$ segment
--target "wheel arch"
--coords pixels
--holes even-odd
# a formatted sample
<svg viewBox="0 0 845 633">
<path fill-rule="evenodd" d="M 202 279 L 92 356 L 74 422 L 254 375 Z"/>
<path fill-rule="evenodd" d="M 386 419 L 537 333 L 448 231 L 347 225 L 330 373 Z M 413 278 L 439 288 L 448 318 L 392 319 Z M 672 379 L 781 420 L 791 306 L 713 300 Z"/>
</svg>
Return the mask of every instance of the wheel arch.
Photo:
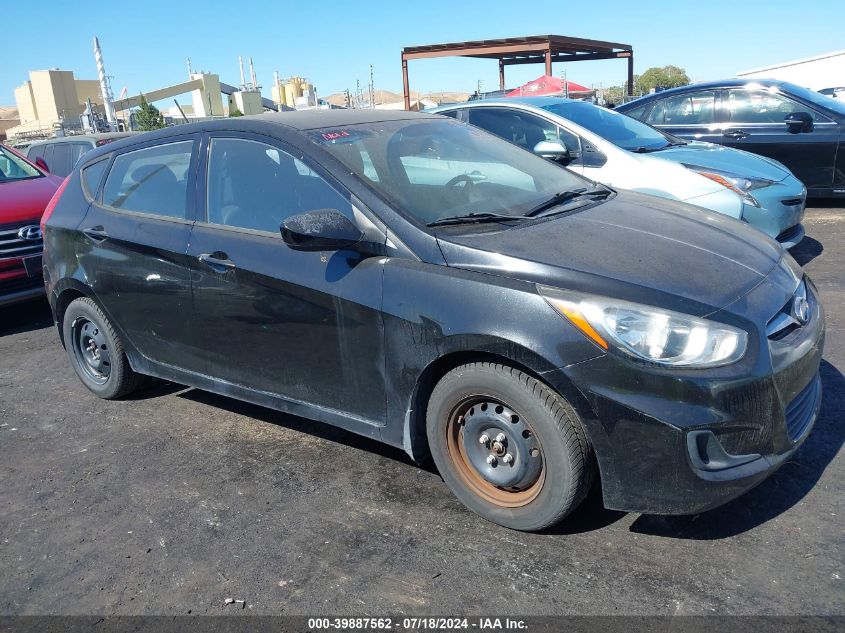
<svg viewBox="0 0 845 633">
<path fill-rule="evenodd" d="M 428 401 L 435 386 L 447 373 L 462 365 L 474 362 L 491 362 L 509 366 L 531 376 L 565 398 L 579 414 L 587 414 L 590 408 L 586 400 L 577 388 L 559 372 L 555 372 L 556 378 L 554 384 L 544 376 L 549 370 L 536 367 L 545 363 L 528 364 L 501 352 L 482 350 L 462 350 L 446 353 L 431 361 L 420 373 L 411 395 L 406 412 L 402 439 L 405 452 L 416 462 L 421 462 L 430 454 L 426 434 L 426 418 Z"/>
<path fill-rule="evenodd" d="M 57 284 L 50 302 L 53 314 L 54 322 L 56 326 L 61 344 L 65 346 L 63 327 L 64 315 L 71 302 L 80 297 L 87 297 L 93 300 L 102 310 L 102 306 L 91 289 L 83 283 L 73 278 L 63 280 Z"/>
</svg>

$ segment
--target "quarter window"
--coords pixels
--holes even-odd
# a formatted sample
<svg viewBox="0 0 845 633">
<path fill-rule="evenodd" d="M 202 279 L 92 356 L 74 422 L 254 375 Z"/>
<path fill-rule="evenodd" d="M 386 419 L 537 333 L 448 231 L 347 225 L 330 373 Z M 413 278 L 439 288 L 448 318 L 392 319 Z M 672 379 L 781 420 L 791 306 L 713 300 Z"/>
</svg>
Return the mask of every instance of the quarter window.
<svg viewBox="0 0 845 633">
<path fill-rule="evenodd" d="M 352 217 L 351 203 L 304 163 L 278 148 L 258 141 L 228 138 L 214 138 L 211 143 L 208 173 L 208 189 L 207 210 L 209 223 L 234 227 L 278 233 L 280 225 L 286 218 L 299 213 L 318 209 L 331 208 Z"/>
<path fill-rule="evenodd" d="M 95 198 L 99 188 L 104 173 L 109 161 L 107 158 L 86 166 L 81 171 L 84 189 L 89 199 Z"/>
<path fill-rule="evenodd" d="M 728 120 L 737 123 L 783 123 L 786 116 L 791 113 L 802 112 L 811 115 L 815 121 L 822 120 L 815 112 L 790 99 L 778 93 L 765 90 L 748 90 L 741 89 L 726 91 L 726 101 L 723 106 L 726 111 Z"/>
<path fill-rule="evenodd" d="M 660 100 L 654 105 L 646 119 L 646 122 L 655 125 L 688 125 L 709 124 L 714 122 L 715 98 L 715 91 L 700 91 L 675 96 Z"/>
<path fill-rule="evenodd" d="M 194 141 L 181 141 L 137 150 L 118 155 L 115 159 L 106 181 L 103 196 L 103 204 L 120 209 L 147 213 L 175 218 L 186 218 L 189 171 Z"/>
</svg>

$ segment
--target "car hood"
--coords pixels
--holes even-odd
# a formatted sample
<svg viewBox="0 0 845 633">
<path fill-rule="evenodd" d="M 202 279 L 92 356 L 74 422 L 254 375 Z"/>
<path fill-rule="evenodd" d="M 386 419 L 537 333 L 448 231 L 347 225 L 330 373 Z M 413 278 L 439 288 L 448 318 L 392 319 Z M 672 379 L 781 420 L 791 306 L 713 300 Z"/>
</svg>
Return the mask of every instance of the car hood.
<svg viewBox="0 0 845 633">
<path fill-rule="evenodd" d="M 768 179 L 778 183 L 790 175 L 789 170 L 779 163 L 760 156 L 739 150 L 710 143 L 698 142 L 690 142 L 685 145 L 672 147 L 645 155 L 673 161 L 687 165 L 693 165 L 732 173 L 743 177 Z"/>
<path fill-rule="evenodd" d="M 505 230 L 498 225 L 463 226 L 463 232 L 445 231 L 437 235 L 446 265 L 645 303 L 653 301 L 658 305 L 697 315 L 709 314 L 730 304 L 756 287 L 777 267 L 785 252 L 777 243 L 743 223 L 719 214 L 681 203 L 631 192 L 619 192 L 614 198 L 598 205 Z"/>
<path fill-rule="evenodd" d="M 12 180 L 0 182 L 0 225 L 30 221 L 34 224 L 38 223 L 44 210 L 55 192 L 62 183 L 62 179 L 52 175 L 42 177 L 18 180 Z"/>
</svg>

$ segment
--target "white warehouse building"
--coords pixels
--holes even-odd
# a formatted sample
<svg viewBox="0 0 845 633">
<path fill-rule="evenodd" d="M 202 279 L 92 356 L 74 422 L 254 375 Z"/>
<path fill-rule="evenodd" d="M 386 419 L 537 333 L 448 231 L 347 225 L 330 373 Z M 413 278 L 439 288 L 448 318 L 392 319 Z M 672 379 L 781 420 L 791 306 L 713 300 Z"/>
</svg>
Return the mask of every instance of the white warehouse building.
<svg viewBox="0 0 845 633">
<path fill-rule="evenodd" d="M 832 88 L 845 86 L 845 50 L 833 52 L 795 61 L 787 62 L 737 73 L 738 77 L 745 78 L 774 79 L 787 81 L 816 91 L 828 88 Z"/>
</svg>

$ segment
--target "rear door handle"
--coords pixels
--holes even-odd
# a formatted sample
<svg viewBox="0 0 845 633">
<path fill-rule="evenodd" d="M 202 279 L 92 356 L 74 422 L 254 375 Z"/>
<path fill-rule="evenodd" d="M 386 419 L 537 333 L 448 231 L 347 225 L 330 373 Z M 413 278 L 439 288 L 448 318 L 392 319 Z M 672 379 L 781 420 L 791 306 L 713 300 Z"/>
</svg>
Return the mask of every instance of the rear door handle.
<svg viewBox="0 0 845 633">
<path fill-rule="evenodd" d="M 724 132 L 725 136 L 738 140 L 743 139 L 749 136 L 749 134 L 741 130 L 733 130 L 735 131 Z"/>
<path fill-rule="evenodd" d="M 107 239 L 108 235 L 103 226 L 96 226 L 87 228 L 82 231 L 88 238 L 96 242 L 100 242 Z"/>
<path fill-rule="evenodd" d="M 229 269 L 235 268 L 236 264 L 224 253 L 219 251 L 212 253 L 207 253 L 198 255 L 198 260 L 206 264 L 216 271 L 219 272 L 224 272 Z"/>
</svg>

